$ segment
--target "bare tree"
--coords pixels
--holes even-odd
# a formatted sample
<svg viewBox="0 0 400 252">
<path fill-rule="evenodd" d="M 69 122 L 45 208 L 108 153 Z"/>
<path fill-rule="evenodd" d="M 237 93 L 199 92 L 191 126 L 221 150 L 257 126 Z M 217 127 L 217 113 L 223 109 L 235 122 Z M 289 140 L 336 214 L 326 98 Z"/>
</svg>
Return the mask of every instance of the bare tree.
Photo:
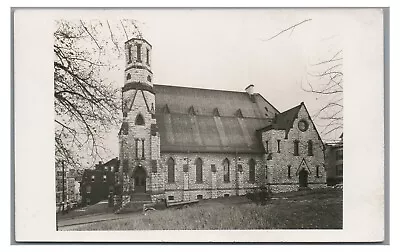
<svg viewBox="0 0 400 252">
<path fill-rule="evenodd" d="M 311 65 L 312 72 L 308 73 L 308 78 L 306 78 L 306 83 L 305 87 L 301 83 L 301 87 L 304 91 L 316 94 L 322 105 L 312 117 L 318 120 L 314 120 L 318 126 L 322 128 L 321 133 L 326 137 L 333 135 L 338 131 L 341 133 L 343 129 L 343 93 L 342 50 L 339 50 L 330 58 Z M 306 19 L 304 20 L 284 29 L 267 39 L 263 39 L 262 41 L 268 41 L 276 38 L 284 33 L 289 31 L 293 32 L 295 28 L 307 22 L 312 21 L 312 19 Z"/>
<path fill-rule="evenodd" d="M 289 27 L 282 30 L 276 34 L 271 37 L 267 39 L 262 39 L 262 41 L 267 41 L 271 40 L 288 31 L 291 31 L 290 35 L 292 34 L 296 27 L 304 23 L 311 21 L 313 19 L 306 19 Z"/>
<path fill-rule="evenodd" d="M 124 52 L 124 43 L 120 42 L 133 37 L 142 37 L 135 20 L 119 20 L 112 22 L 108 20 L 58 20 L 56 24 L 56 29 L 54 33 L 54 95 L 55 117 L 55 148 L 56 164 L 63 160 L 66 164 L 76 167 L 82 166 L 82 159 L 90 163 L 102 158 L 108 148 L 102 144 L 104 133 L 109 131 L 111 127 L 119 123 L 120 101 L 120 91 L 108 75 L 113 71 L 121 67 L 115 62 L 122 57 Z"/>
<path fill-rule="evenodd" d="M 317 99 L 320 99 L 323 105 L 313 116 L 314 118 L 318 118 L 319 125 L 322 129 L 321 133 L 326 136 L 332 135 L 336 132 L 342 133 L 343 127 L 343 79 L 342 64 L 343 58 L 341 49 L 333 54 L 333 56 L 326 60 L 321 61 L 311 65 L 312 72 L 308 73 L 309 78 L 307 78 L 305 86 L 302 85 L 302 89 L 306 91 L 317 95 Z"/>
</svg>

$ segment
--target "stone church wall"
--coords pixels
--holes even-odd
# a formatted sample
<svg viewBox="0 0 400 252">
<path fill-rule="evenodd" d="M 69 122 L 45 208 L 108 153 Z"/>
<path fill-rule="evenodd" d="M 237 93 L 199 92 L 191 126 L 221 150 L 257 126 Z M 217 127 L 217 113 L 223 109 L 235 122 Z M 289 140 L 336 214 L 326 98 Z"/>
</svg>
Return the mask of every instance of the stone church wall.
<svg viewBox="0 0 400 252">
<path fill-rule="evenodd" d="M 165 175 L 164 179 L 165 189 L 165 197 L 170 201 L 195 200 L 200 195 L 205 199 L 236 195 L 244 195 L 246 192 L 265 184 L 265 171 L 263 157 L 261 154 L 238 154 L 198 153 L 161 153 L 160 167 Z M 203 161 L 203 179 L 202 183 L 196 183 L 196 166 L 195 162 L 198 157 Z M 168 168 L 167 161 L 172 157 L 175 162 L 175 181 L 172 183 L 168 183 Z M 252 157 L 255 161 L 255 183 L 249 182 L 249 161 Z M 229 160 L 230 168 L 230 181 L 225 183 L 224 179 L 223 162 L 226 158 Z M 184 172 L 184 165 L 188 165 L 188 171 Z M 237 171 L 240 164 L 242 167 L 242 172 Z M 215 165 L 215 172 L 212 171 L 211 165 Z"/>
<path fill-rule="evenodd" d="M 297 190 L 299 186 L 299 177 L 300 165 L 304 159 L 309 170 L 308 183 L 310 188 L 326 187 L 326 172 L 324 164 L 324 159 L 323 144 L 319 139 L 318 134 L 303 104 L 299 111 L 298 116 L 294 121 L 293 127 L 289 132 L 286 139 L 285 130 L 271 130 L 263 132 L 262 137 L 264 148 L 266 148 L 266 141 L 268 141 L 268 152 L 265 156 L 267 168 L 268 182 L 271 186 L 271 189 L 276 192 L 290 190 Z M 298 125 L 299 120 L 305 120 L 308 124 L 308 129 L 304 132 L 299 130 Z M 308 156 L 308 142 L 310 139 L 313 144 L 313 156 Z M 298 156 L 294 155 L 294 141 L 299 140 Z M 278 152 L 278 140 L 280 140 L 280 152 Z M 268 156 L 270 157 L 268 161 Z"/>
</svg>

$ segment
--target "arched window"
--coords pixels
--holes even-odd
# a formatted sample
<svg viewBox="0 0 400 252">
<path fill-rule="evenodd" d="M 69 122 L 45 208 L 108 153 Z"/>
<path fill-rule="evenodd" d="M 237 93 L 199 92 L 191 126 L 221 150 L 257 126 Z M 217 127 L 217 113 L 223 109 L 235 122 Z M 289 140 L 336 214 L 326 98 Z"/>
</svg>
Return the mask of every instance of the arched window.
<svg viewBox="0 0 400 252">
<path fill-rule="evenodd" d="M 313 143 L 310 139 L 308 142 L 308 156 L 313 156 Z"/>
<path fill-rule="evenodd" d="M 230 182 L 230 173 L 229 160 L 226 158 L 223 162 L 224 179 L 224 182 Z"/>
<path fill-rule="evenodd" d="M 203 171 L 202 173 L 203 169 L 203 163 L 201 159 L 199 158 L 197 158 L 195 163 L 196 165 L 196 183 L 202 183 L 203 181 Z"/>
<path fill-rule="evenodd" d="M 256 163 L 255 163 L 254 159 L 250 159 L 249 164 L 249 181 L 250 183 L 254 183 L 255 181 L 255 167 Z"/>
<path fill-rule="evenodd" d="M 140 114 L 138 114 L 136 118 L 135 123 L 137 125 L 144 125 L 145 124 L 143 116 Z"/>
<path fill-rule="evenodd" d="M 130 80 L 131 79 L 131 75 L 132 74 L 128 73 L 126 78 L 128 79 L 126 80 Z"/>
<path fill-rule="evenodd" d="M 175 163 L 173 158 L 171 156 L 167 162 L 168 170 L 168 183 L 174 183 L 175 181 Z"/>
</svg>

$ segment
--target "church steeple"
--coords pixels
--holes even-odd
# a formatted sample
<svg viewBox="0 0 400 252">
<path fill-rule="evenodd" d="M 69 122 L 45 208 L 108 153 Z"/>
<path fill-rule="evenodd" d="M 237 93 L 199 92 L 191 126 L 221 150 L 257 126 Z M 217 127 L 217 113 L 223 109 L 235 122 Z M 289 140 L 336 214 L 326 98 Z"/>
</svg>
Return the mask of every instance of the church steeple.
<svg viewBox="0 0 400 252">
<path fill-rule="evenodd" d="M 122 109 L 123 121 L 119 137 L 120 150 L 121 170 L 120 175 L 124 185 L 123 191 L 126 195 L 132 193 L 145 193 L 156 190 L 155 185 L 162 185 L 163 183 L 158 166 L 158 161 L 160 158 L 160 137 L 155 116 L 155 93 L 153 89 L 152 79 L 153 75 L 151 68 L 151 51 L 152 47 L 146 40 L 134 38 L 125 42 L 125 69 L 124 74 L 125 78 L 122 90 Z"/>
<path fill-rule="evenodd" d="M 153 86 L 152 82 L 153 76 L 151 69 L 151 55 L 152 47 L 147 41 L 143 39 L 134 38 L 125 42 L 125 55 L 126 60 L 124 88 L 133 87 L 143 85 L 151 87 Z"/>
<path fill-rule="evenodd" d="M 125 120 L 129 112 L 136 111 L 146 109 L 148 113 L 153 114 L 155 113 L 155 100 L 153 86 L 152 82 L 153 76 L 151 69 L 151 56 L 152 46 L 144 39 L 138 38 L 134 38 L 125 42 L 125 58 L 124 85 L 122 89 L 123 93 L 123 112 Z M 143 99 L 143 103 L 139 101 Z"/>
</svg>

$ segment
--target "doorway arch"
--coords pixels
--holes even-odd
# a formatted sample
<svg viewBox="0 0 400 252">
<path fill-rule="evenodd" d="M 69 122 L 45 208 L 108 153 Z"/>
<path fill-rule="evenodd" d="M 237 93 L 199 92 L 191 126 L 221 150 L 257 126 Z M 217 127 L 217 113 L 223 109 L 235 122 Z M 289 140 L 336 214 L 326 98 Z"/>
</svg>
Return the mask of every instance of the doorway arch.
<svg viewBox="0 0 400 252">
<path fill-rule="evenodd" d="M 133 173 L 134 185 L 134 192 L 137 193 L 145 193 L 146 191 L 146 176 L 147 178 L 146 170 L 141 166 L 137 166 Z"/>
<path fill-rule="evenodd" d="M 306 169 L 302 169 L 299 173 L 299 186 L 302 188 L 308 187 L 308 171 Z"/>
</svg>

